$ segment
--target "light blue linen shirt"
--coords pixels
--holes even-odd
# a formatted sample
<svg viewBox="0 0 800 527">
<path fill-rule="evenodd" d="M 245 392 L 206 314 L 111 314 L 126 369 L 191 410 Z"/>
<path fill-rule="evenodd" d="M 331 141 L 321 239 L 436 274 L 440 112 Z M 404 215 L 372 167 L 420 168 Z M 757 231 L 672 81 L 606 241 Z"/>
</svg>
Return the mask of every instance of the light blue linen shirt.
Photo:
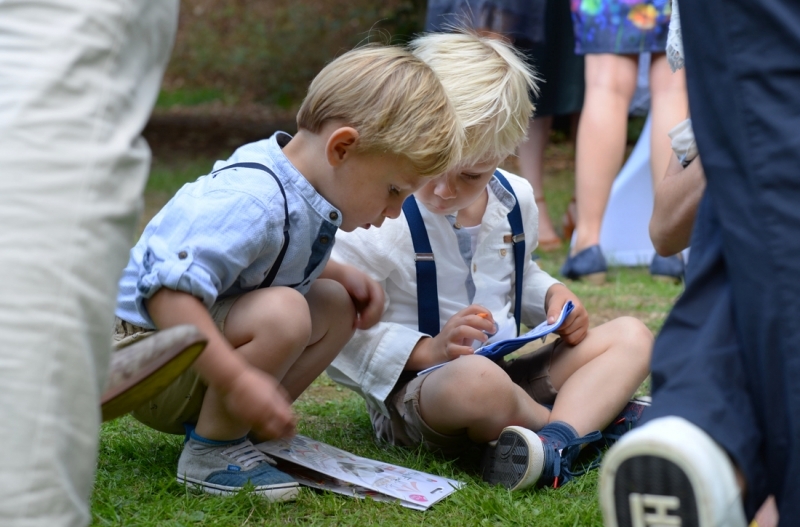
<svg viewBox="0 0 800 527">
<path fill-rule="evenodd" d="M 282 148 L 292 137 L 279 131 L 271 138 L 241 146 L 227 161 L 217 161 L 211 173 L 183 186 L 146 227 L 140 239 L 130 252 L 130 258 L 121 278 L 115 313 L 119 318 L 145 328 L 155 328 L 143 302 L 163 287 L 192 294 L 209 307 L 219 298 L 253 291 L 261 285 L 277 258 L 284 240 L 284 200 L 276 181 L 265 171 L 252 168 L 235 168 L 213 172 L 235 163 L 253 162 L 268 166 L 279 179 L 284 189 L 288 206 L 290 242 L 272 286 L 290 286 L 304 295 L 327 264 L 341 218 L 341 212 L 321 196 L 283 154 Z"/>
</svg>

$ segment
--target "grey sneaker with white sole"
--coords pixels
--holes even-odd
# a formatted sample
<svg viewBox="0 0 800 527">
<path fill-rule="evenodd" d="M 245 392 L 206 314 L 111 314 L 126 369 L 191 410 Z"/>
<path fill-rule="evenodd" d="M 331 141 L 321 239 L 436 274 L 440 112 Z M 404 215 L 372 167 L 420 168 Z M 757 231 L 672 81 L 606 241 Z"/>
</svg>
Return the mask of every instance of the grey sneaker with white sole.
<svg viewBox="0 0 800 527">
<path fill-rule="evenodd" d="M 226 495 L 236 494 L 251 483 L 253 493 L 273 501 L 289 501 L 295 499 L 299 491 L 299 484 L 290 476 L 274 467 L 272 459 L 256 449 L 250 440 L 246 439 L 234 444 L 216 445 L 190 439 L 185 444 L 178 465 L 178 482 L 211 494 Z"/>
</svg>

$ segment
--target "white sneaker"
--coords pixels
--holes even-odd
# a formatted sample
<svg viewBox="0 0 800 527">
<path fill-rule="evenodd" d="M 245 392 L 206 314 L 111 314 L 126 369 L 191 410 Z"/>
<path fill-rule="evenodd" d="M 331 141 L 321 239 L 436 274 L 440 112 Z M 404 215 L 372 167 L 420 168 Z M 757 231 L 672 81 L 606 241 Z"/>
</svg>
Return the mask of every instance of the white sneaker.
<svg viewBox="0 0 800 527">
<path fill-rule="evenodd" d="M 726 452 L 701 429 L 682 418 L 667 417 L 654 420 L 625 434 L 607 453 L 601 468 L 599 489 L 605 527 L 746 527 L 747 524 L 733 465 Z"/>
<path fill-rule="evenodd" d="M 546 454 L 542 441 L 537 434 L 530 430 L 519 426 L 509 426 L 504 429 L 498 439 L 487 445 L 481 464 L 482 477 L 489 485 L 500 484 L 510 490 L 521 490 L 532 486 L 538 481 L 543 471 Z"/>
</svg>

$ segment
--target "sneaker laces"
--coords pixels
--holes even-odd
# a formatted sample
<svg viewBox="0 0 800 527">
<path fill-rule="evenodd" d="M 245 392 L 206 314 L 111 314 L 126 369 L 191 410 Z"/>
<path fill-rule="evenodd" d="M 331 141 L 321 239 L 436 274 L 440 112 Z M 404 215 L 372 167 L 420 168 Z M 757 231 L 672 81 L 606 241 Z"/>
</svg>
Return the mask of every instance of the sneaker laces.
<svg viewBox="0 0 800 527">
<path fill-rule="evenodd" d="M 651 405 L 649 397 L 636 397 L 627 403 L 618 415 L 602 432 L 602 440 L 598 447 L 609 447 L 621 438 L 621 436 L 637 426 L 642 416 L 643 410 Z"/>
<path fill-rule="evenodd" d="M 246 470 L 262 462 L 266 462 L 273 466 L 277 464 L 275 460 L 265 454 L 256 448 L 251 441 L 247 439 L 228 448 L 222 451 L 223 455 L 231 457 Z"/>
<path fill-rule="evenodd" d="M 544 469 L 539 481 L 546 485 L 552 484 L 552 488 L 558 488 L 577 476 L 581 475 L 590 470 L 599 466 L 599 457 L 590 463 L 590 467 L 582 467 L 581 470 L 573 472 L 571 466 L 573 462 L 580 452 L 582 445 L 596 441 L 602 437 L 600 431 L 595 431 L 581 437 L 577 437 L 566 442 L 560 450 L 557 449 L 557 445 L 546 438 L 542 438 L 545 449 L 545 460 Z M 551 459 L 550 456 L 558 456 L 558 459 Z"/>
</svg>

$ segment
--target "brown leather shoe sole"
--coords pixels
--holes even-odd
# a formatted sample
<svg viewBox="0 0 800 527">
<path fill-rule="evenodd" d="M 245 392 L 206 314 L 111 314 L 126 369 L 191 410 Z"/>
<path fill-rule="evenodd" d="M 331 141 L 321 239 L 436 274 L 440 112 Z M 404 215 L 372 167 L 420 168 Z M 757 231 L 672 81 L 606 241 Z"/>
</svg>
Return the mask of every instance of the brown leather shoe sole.
<svg viewBox="0 0 800 527">
<path fill-rule="evenodd" d="M 113 354 L 109 368 L 109 384 L 101 398 L 102 421 L 108 421 L 128 413 L 158 394 L 189 368 L 205 347 L 207 341 L 204 335 L 192 325 L 182 325 L 160 331 Z"/>
</svg>

